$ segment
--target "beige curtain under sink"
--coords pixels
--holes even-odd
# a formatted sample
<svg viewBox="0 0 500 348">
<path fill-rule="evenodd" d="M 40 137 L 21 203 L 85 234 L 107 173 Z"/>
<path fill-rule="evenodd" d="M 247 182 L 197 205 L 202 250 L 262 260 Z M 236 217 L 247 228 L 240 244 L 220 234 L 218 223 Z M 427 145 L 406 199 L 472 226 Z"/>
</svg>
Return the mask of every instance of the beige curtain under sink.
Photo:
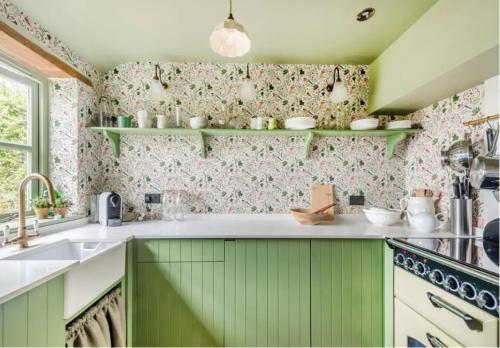
<svg viewBox="0 0 500 348">
<path fill-rule="evenodd" d="M 125 311 L 125 307 L 120 288 L 113 290 L 89 309 L 66 329 L 66 347 L 122 347 L 126 345 Z"/>
</svg>

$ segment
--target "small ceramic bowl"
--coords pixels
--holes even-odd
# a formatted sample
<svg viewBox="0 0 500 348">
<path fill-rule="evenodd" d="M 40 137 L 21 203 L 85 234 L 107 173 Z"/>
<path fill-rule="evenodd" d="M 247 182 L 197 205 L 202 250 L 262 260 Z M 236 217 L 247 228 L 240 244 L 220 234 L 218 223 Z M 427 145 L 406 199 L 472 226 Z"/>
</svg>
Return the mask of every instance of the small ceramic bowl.
<svg viewBox="0 0 500 348">
<path fill-rule="evenodd" d="M 207 126 L 207 121 L 205 117 L 199 116 L 195 116 L 197 117 L 191 117 L 190 120 L 190 125 L 192 129 L 198 129 L 203 128 Z"/>
<path fill-rule="evenodd" d="M 378 127 L 379 121 L 377 118 L 367 118 L 363 119 L 357 120 L 351 122 L 350 126 L 351 130 L 370 130 L 375 129 Z"/>
<path fill-rule="evenodd" d="M 387 226 L 392 225 L 401 220 L 401 212 L 396 210 L 392 210 L 380 208 L 372 208 L 368 209 L 362 209 L 366 217 L 372 224 L 379 226 Z"/>
</svg>

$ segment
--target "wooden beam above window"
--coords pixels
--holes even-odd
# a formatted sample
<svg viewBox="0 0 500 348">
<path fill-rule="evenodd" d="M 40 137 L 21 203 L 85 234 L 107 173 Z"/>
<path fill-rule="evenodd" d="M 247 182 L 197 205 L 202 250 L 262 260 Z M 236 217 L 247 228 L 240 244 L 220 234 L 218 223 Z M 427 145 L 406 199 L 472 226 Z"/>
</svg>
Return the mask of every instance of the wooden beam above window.
<svg viewBox="0 0 500 348">
<path fill-rule="evenodd" d="M 12 59 L 28 68 L 32 69 L 49 78 L 76 78 L 88 85 L 92 87 L 92 83 L 90 79 L 57 57 L 49 53 L 25 37 L 5 23 L 0 22 L 0 52 Z"/>
</svg>

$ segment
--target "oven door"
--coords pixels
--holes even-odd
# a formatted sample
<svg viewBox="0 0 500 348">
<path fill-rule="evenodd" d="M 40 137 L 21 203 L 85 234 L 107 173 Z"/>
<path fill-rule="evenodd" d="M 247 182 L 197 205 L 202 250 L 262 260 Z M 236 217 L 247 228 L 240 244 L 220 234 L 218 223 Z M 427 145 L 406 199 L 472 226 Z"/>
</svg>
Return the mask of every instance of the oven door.
<svg viewBox="0 0 500 348">
<path fill-rule="evenodd" d="M 441 330 L 414 311 L 409 307 L 398 299 L 395 297 L 395 312 L 394 321 L 395 325 L 394 342 L 396 347 L 452 347 L 463 346 L 459 342 L 455 341 Z"/>
</svg>

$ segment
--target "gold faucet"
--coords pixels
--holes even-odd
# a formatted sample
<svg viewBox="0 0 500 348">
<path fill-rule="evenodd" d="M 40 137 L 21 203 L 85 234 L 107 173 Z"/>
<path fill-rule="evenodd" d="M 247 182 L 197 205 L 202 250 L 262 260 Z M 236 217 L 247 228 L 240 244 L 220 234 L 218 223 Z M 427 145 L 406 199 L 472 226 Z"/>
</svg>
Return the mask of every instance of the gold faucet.
<svg viewBox="0 0 500 348">
<path fill-rule="evenodd" d="M 32 173 L 24 178 L 21 182 L 18 189 L 19 201 L 18 200 L 19 208 L 18 214 L 19 220 L 19 224 L 18 233 L 17 237 L 11 240 L 4 240 L 3 245 L 10 244 L 15 242 L 18 246 L 19 249 L 21 249 L 29 247 L 28 243 L 29 239 L 33 238 L 39 235 L 37 231 L 35 235 L 28 236 L 26 230 L 26 220 L 25 222 L 26 214 L 26 195 L 25 193 L 27 184 L 31 181 L 35 179 L 40 179 L 46 186 L 48 193 L 50 205 L 55 203 L 55 197 L 52 183 L 50 181 L 46 176 L 36 173 Z"/>
</svg>

